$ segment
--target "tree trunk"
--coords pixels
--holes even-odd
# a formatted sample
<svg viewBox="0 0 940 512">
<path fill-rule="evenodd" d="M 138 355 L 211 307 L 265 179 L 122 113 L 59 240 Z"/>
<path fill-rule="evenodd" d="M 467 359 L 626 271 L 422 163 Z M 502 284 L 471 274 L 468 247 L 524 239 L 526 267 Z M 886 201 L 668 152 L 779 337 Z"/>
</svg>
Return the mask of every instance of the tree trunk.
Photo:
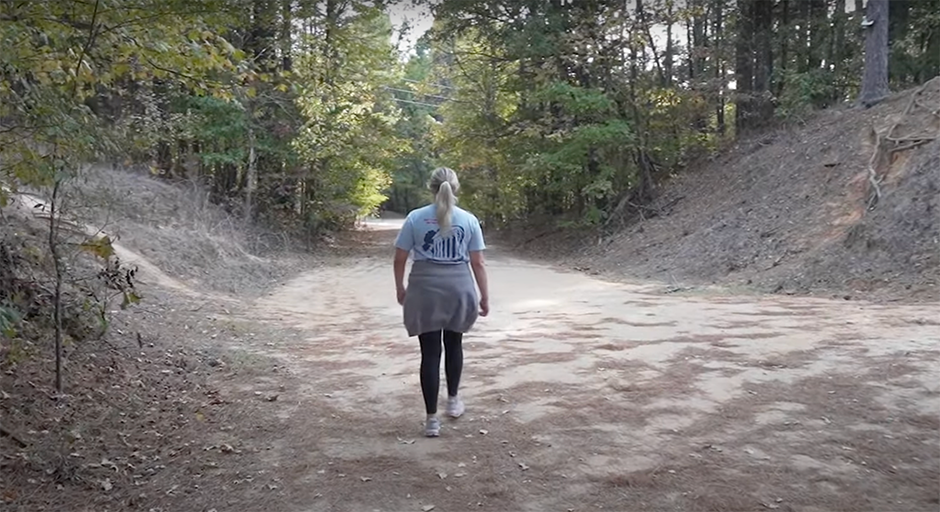
<svg viewBox="0 0 940 512">
<path fill-rule="evenodd" d="M 782 0 L 780 20 L 778 24 L 779 49 L 778 58 L 778 65 L 779 73 L 775 85 L 775 95 L 779 97 L 783 92 L 786 82 L 786 75 L 788 67 L 788 61 L 789 39 L 792 28 L 790 25 L 790 0 Z"/>
<path fill-rule="evenodd" d="M 629 42 L 629 64 L 630 75 L 629 88 L 629 95 L 631 103 L 635 109 L 636 101 L 636 83 L 638 76 L 638 52 L 632 38 L 633 32 L 636 27 L 636 22 L 634 21 L 633 26 L 627 29 L 627 33 L 626 38 Z M 624 11 L 627 12 L 626 6 L 629 4 L 629 0 L 624 0 Z M 626 22 L 624 26 L 626 29 Z"/>
<path fill-rule="evenodd" d="M 646 14 L 643 5 L 642 0 L 637 0 L 636 6 L 637 12 L 637 18 L 640 24 L 641 28 L 646 34 L 651 54 L 654 60 L 654 64 L 660 79 L 660 83 L 665 87 L 667 83 L 662 65 L 660 64 L 660 60 L 652 33 L 651 27 L 646 18 Z"/>
<path fill-rule="evenodd" d="M 810 45 L 810 36 L 812 23 L 811 16 L 811 0 L 795 0 L 798 7 L 797 20 L 798 25 L 797 38 L 795 46 L 795 57 L 797 61 L 797 72 L 802 74 L 809 72 L 811 66 Z"/>
<path fill-rule="evenodd" d="M 672 0 L 667 0 L 666 5 L 666 42 L 665 53 L 663 57 L 664 79 L 666 87 L 672 86 L 673 78 L 673 70 L 674 48 L 672 32 L 674 22 L 673 17 L 673 10 L 674 8 Z"/>
<path fill-rule="evenodd" d="M 912 0 L 889 0 L 889 43 L 899 41 L 903 39 L 909 31 L 911 27 L 910 13 Z"/>
<path fill-rule="evenodd" d="M 769 122 L 773 115 L 774 108 L 771 99 L 771 81 L 773 74 L 773 57 L 772 53 L 773 23 L 772 15 L 773 7 L 773 0 L 753 0 L 751 5 L 753 10 L 752 17 L 754 24 L 754 37 L 752 47 L 755 53 L 753 73 L 754 78 L 753 85 L 754 113 L 753 126 L 760 126 Z"/>
<path fill-rule="evenodd" d="M 889 53 L 889 61 L 892 47 L 897 48 L 903 48 L 903 46 L 894 46 L 906 38 L 911 28 L 911 0 L 890 0 L 888 14 L 889 24 L 889 33 L 888 37 Z M 916 65 L 898 67 L 893 70 L 889 68 L 889 79 L 904 87 L 916 85 Z M 901 49 L 902 54 L 912 55 L 906 50 Z M 934 58 L 940 58 L 936 53 Z"/>
<path fill-rule="evenodd" d="M 282 23 L 280 37 L 282 70 L 289 71 L 292 69 L 292 35 L 293 29 L 292 24 L 293 20 L 292 9 L 292 0 L 283 0 L 281 8 L 281 21 Z"/>
<path fill-rule="evenodd" d="M 827 5 L 826 0 L 800 0 L 809 4 L 809 16 L 807 26 L 809 30 L 808 39 L 809 43 L 808 56 L 807 71 L 816 70 L 821 68 L 825 51 L 825 42 L 828 36 L 828 28 Z"/>
<path fill-rule="evenodd" d="M 249 224 L 253 216 L 253 207 L 254 195 L 257 188 L 258 179 L 256 143 L 254 128 L 252 125 L 252 119 L 249 119 L 247 130 L 248 144 L 248 158 L 245 182 L 244 217 L 244 224 Z M 254 110 L 250 108 L 249 112 Z"/>
<path fill-rule="evenodd" d="M 867 108 L 877 104 L 886 98 L 889 93 L 888 82 L 888 0 L 869 0 L 866 13 L 865 22 L 866 27 L 865 60 L 861 92 L 857 102 Z"/>
<path fill-rule="evenodd" d="M 53 188 L 50 203 L 49 226 L 49 249 L 53 264 L 55 281 L 54 286 L 53 307 L 55 365 L 55 386 L 57 393 L 61 395 L 63 391 L 62 366 L 63 332 L 63 322 L 62 287 L 64 278 L 63 271 L 63 263 L 59 248 L 60 206 L 60 192 L 62 185 L 62 179 L 56 177 Z"/>
<path fill-rule="evenodd" d="M 692 5 L 695 9 L 692 24 L 692 46 L 694 50 L 694 57 L 692 60 L 694 67 L 694 77 L 704 77 L 706 38 L 706 31 L 705 33 L 706 21 L 704 15 L 705 9 L 704 0 L 692 0 Z"/>
<path fill-rule="evenodd" d="M 835 0 L 835 10 L 833 16 L 833 26 L 832 49 L 830 59 L 835 84 L 832 101 L 839 102 L 844 100 L 845 91 L 843 86 L 844 82 L 844 62 L 846 54 L 845 46 L 846 42 L 845 37 L 845 31 L 848 19 L 846 11 L 846 0 Z"/>
<path fill-rule="evenodd" d="M 713 30 L 714 36 L 715 58 L 715 71 L 717 95 L 716 116 L 717 131 L 719 135 L 724 135 L 726 130 L 725 113 L 725 102 L 724 98 L 725 88 L 725 78 L 724 73 L 725 69 L 723 31 L 724 0 L 716 0 L 713 8 L 715 16 Z"/>
<path fill-rule="evenodd" d="M 753 0 L 738 0 L 738 20 L 735 44 L 735 70 L 736 90 L 735 99 L 736 111 L 735 122 L 736 130 L 739 135 L 746 132 L 750 127 L 752 115 L 752 98 L 754 73 L 753 64 L 753 32 L 754 28 L 753 19 Z"/>
</svg>

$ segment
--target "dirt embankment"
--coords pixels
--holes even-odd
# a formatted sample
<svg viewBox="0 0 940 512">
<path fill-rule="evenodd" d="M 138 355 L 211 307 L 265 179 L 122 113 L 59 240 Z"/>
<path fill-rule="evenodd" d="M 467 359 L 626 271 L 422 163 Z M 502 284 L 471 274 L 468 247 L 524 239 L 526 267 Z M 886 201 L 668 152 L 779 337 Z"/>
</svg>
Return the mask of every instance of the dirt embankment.
<svg viewBox="0 0 940 512">
<path fill-rule="evenodd" d="M 51 347 L 47 341 L 0 344 L 0 418 L 26 445 L 0 437 L 0 506 L 4 511 L 171 510 L 350 512 L 365 510 L 397 511 L 609 510 L 750 512 L 763 509 L 795 512 L 936 510 L 938 463 L 937 325 L 933 305 L 891 305 L 770 297 L 662 295 L 656 285 L 619 285 L 494 253 L 490 261 L 492 311 L 467 337 L 462 391 L 469 409 L 460 420 L 446 422 L 440 439 L 419 438 L 425 416 L 419 388 L 418 347 L 404 333 L 391 279 L 389 253 L 396 226 L 391 222 L 340 238 L 331 258 L 257 297 L 215 291 L 161 263 L 174 258 L 175 247 L 143 257 L 144 244 L 122 247 L 139 264 L 143 303 L 112 315 L 112 330 L 101 340 L 72 338 L 66 346 L 66 394 L 57 397 L 50 387 Z M 234 272 L 233 267 L 205 268 L 213 260 L 193 257 L 191 271 Z M 191 229 L 178 218 L 177 234 Z"/>
<path fill-rule="evenodd" d="M 633 219 L 611 236 L 600 237 L 565 233 L 513 235 L 511 242 L 529 254 L 560 255 L 568 265 L 613 279 L 666 281 L 670 286 L 713 284 L 763 292 L 818 295 L 880 300 L 940 300 L 940 143 L 936 140 L 940 132 L 940 77 L 920 89 L 900 93 L 871 110 L 843 108 L 821 112 L 801 125 L 787 126 L 742 140 L 728 151 L 662 187 L 655 209 Z M 869 210 L 871 187 L 869 179 L 869 163 L 879 176 L 881 197 Z M 872 162 L 876 142 L 883 148 Z"/>
<path fill-rule="evenodd" d="M 269 475 L 258 451 L 245 450 L 239 439 L 277 431 L 281 420 L 266 416 L 269 395 L 226 400 L 218 396 L 221 388 L 279 372 L 276 361 L 236 348 L 252 339 L 285 340 L 290 334 L 259 328 L 254 317 L 233 319 L 231 313 L 287 276 L 315 266 L 308 256 L 283 253 L 284 245 L 256 226 L 248 226 L 207 202 L 203 193 L 129 171 L 91 169 L 64 187 L 61 200 L 67 219 L 63 226 L 64 304 L 63 394 L 53 388 L 52 298 L 53 274 L 47 244 L 47 226 L 41 196 L 20 195 L 0 211 L 0 313 L 17 310 L 15 329 L 0 333 L 0 509 L 13 511 L 102 510 L 188 510 L 281 508 L 274 493 L 280 477 Z M 88 291 L 113 293 L 97 284 L 102 262 L 75 248 L 97 230 L 116 239 L 114 249 L 122 264 L 138 269 L 134 276 L 141 303 L 122 311 L 119 297 L 100 304 Z M 103 336 L 95 308 L 104 305 L 110 329 Z M 290 378 L 284 374 L 281 385 L 289 386 Z"/>
<path fill-rule="evenodd" d="M 100 228 L 106 233 L 117 239 L 118 243 L 139 255 L 172 277 L 185 280 L 196 289 L 241 295 L 254 294 L 312 265 L 306 249 L 283 235 L 232 215 L 210 201 L 208 191 L 198 183 L 172 183 L 152 177 L 145 171 L 94 167 L 85 171 L 80 178 L 69 183 L 74 215 Z"/>
</svg>

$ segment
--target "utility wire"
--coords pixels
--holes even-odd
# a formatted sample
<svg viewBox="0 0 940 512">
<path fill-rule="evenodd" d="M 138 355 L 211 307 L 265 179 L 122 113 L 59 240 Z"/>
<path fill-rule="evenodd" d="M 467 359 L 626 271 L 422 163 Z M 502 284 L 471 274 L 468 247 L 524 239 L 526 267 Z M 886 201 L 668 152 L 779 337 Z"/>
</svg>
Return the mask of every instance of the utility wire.
<svg viewBox="0 0 940 512">
<path fill-rule="evenodd" d="M 442 99 L 440 100 L 450 101 L 452 98 L 437 95 L 427 94 L 420 93 L 412 90 L 402 89 L 385 86 L 382 88 L 389 91 L 392 91 L 406 93 L 429 98 Z"/>
<path fill-rule="evenodd" d="M 457 88 L 440 84 L 427 84 L 429 85 L 445 89 L 456 90 L 457 90 Z M 415 83 L 424 83 L 422 82 L 417 80 L 404 78 L 402 80 L 406 82 Z"/>
<path fill-rule="evenodd" d="M 430 107 L 435 108 L 439 107 L 441 105 L 437 105 L 428 103 L 419 102 L 408 100 L 397 98 L 393 98 L 394 101 L 404 103 L 417 105 Z"/>
</svg>

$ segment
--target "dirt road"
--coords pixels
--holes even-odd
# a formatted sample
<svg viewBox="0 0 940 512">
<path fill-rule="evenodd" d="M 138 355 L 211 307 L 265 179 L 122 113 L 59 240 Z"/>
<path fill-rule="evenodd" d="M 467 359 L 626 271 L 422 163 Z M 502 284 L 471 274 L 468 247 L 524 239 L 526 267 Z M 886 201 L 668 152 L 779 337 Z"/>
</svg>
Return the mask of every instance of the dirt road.
<svg viewBox="0 0 940 512">
<path fill-rule="evenodd" d="M 301 387 L 282 393 L 277 414 L 291 427 L 271 437 L 266 455 L 294 511 L 590 511 L 937 511 L 940 470 L 940 313 L 937 305 L 888 306 L 782 297 L 732 297 L 715 292 L 662 294 L 662 287 L 612 284 L 491 253 L 492 311 L 466 339 L 463 390 L 468 409 L 463 419 L 447 421 L 439 439 L 421 438 L 424 415 L 417 377 L 418 349 L 402 329 L 387 249 L 304 274 L 256 302 L 253 317 L 301 330 L 303 337 L 258 349 L 281 358 Z M 395 223 L 373 226 L 376 247 L 390 243 Z"/>
</svg>

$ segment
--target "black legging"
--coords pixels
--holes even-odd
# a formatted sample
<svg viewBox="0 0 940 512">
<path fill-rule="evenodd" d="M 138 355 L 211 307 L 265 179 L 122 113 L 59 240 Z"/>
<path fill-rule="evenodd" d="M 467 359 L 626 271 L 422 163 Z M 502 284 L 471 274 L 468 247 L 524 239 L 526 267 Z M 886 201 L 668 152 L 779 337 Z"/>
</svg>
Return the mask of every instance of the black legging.
<svg viewBox="0 0 940 512">
<path fill-rule="evenodd" d="M 449 396 L 457 396 L 463 363 L 462 344 L 462 333 L 445 330 L 425 333 L 419 335 L 421 354 L 420 380 L 427 414 L 436 414 L 440 380 L 440 363 L 442 348 L 442 338 L 445 355 L 445 372 Z"/>
</svg>

